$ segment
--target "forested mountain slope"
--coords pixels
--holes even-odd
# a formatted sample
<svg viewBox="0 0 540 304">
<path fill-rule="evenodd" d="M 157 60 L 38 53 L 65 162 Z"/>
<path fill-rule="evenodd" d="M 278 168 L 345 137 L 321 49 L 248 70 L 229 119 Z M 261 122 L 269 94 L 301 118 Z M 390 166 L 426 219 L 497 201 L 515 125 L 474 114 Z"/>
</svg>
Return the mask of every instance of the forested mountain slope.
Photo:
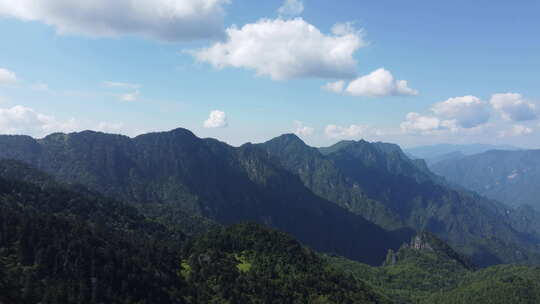
<svg viewBox="0 0 540 304">
<path fill-rule="evenodd" d="M 467 257 L 463 256 L 455 251 L 443 241 L 429 233 L 423 232 L 404 245 L 396 252 L 389 252 L 386 263 L 381 267 L 373 267 L 338 257 L 325 257 L 328 261 L 338 269 L 366 281 L 377 290 L 381 290 L 396 303 L 419 303 L 423 304 L 444 303 L 460 304 L 467 303 L 483 303 L 490 304 L 523 303 L 532 304 L 540 302 L 540 268 L 528 266 L 506 265 L 500 265 L 479 269 L 472 264 Z"/>
<path fill-rule="evenodd" d="M 388 248 L 397 248 L 408 233 L 390 233 L 357 215 L 312 193 L 297 177 L 286 170 L 263 151 L 253 145 L 248 144 L 235 148 L 213 139 L 201 139 L 184 129 L 178 129 L 168 132 L 145 134 L 132 139 L 127 137 L 87 131 L 69 134 L 54 134 L 39 140 L 18 136 L 0 136 L 0 158 L 12 158 L 26 162 L 52 175 L 60 182 L 82 184 L 95 191 L 135 204 L 157 205 L 168 207 L 160 212 L 166 214 L 169 207 L 205 217 L 225 225 L 248 220 L 266 224 L 290 233 L 306 244 L 318 250 L 335 253 L 376 265 L 381 263 Z"/>
<path fill-rule="evenodd" d="M 187 237 L 171 224 L 163 224 L 160 219 L 146 216 L 128 204 L 106 198 L 80 187 L 75 188 L 56 182 L 48 175 L 15 161 L 1 161 L 0 167 L 0 301 L 7 303 L 178 303 L 334 303 L 538 303 L 540 271 L 537 267 L 502 265 L 479 270 L 464 256 L 455 251 L 443 241 L 428 232 L 420 233 L 395 251 L 389 250 L 383 267 L 374 267 L 335 256 L 323 256 L 304 246 L 287 234 L 252 223 L 233 225 L 226 228 L 216 226 L 209 232 L 196 237 Z"/>
<path fill-rule="evenodd" d="M 539 261 L 538 248 L 540 234 L 530 229 L 525 230 L 523 221 L 509 214 L 515 213 L 511 209 L 471 192 L 460 190 L 450 186 L 441 178 L 432 173 L 423 161 L 409 159 L 397 145 L 382 143 L 371 143 L 364 141 L 344 141 L 327 148 L 317 150 L 306 145 L 296 135 L 283 135 L 258 146 L 280 161 L 283 166 L 296 175 L 315 193 L 375 222 L 380 225 L 388 228 L 404 226 L 432 232 L 447 240 L 462 252 L 472 256 L 481 266 L 503 262 L 524 262 L 535 263 Z"/>
<path fill-rule="evenodd" d="M 108 213 L 115 210 L 107 205 L 92 206 L 104 219 L 102 224 L 92 217 L 86 217 L 68 204 L 60 191 L 39 190 L 33 185 L 1 179 L 0 195 L 0 300 L 9 303 L 226 303 L 374 303 L 391 303 L 388 299 L 360 281 L 353 280 L 334 270 L 316 254 L 285 234 L 255 225 L 234 226 L 225 230 L 220 228 L 188 243 L 155 233 L 160 224 L 145 225 L 144 216 L 137 216 L 136 231 L 122 224 L 123 219 Z"/>
<path fill-rule="evenodd" d="M 528 228 L 524 232 L 520 221 L 510 215 L 509 209 L 475 194 L 449 187 L 444 180 L 432 173 L 423 162 L 410 160 L 397 145 L 359 141 L 346 141 L 322 150 L 309 147 L 294 135 L 285 135 L 263 144 L 233 147 L 213 139 L 200 139 L 184 128 L 166 132 L 144 134 L 134 138 L 88 131 L 68 134 L 54 134 L 38 140 L 22 136 L 0 136 L 0 158 L 24 161 L 44 171 L 63 183 L 81 184 L 93 191 L 140 206 L 148 214 L 161 217 L 181 212 L 227 225 L 247 220 L 262 223 L 290 233 L 306 244 L 318 250 L 335 253 L 375 265 L 380 264 L 387 248 L 395 249 L 416 230 L 427 230 L 437 234 L 482 265 L 510 262 L 531 263 L 539 262 L 539 234 Z M 169 216 L 169 223 L 175 223 L 175 216 Z"/>
</svg>

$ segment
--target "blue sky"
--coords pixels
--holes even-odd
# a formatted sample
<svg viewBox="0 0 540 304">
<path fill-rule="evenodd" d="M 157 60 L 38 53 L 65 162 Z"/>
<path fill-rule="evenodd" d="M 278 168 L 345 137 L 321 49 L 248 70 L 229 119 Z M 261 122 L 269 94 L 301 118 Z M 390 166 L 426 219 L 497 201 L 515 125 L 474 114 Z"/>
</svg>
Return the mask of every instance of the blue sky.
<svg viewBox="0 0 540 304">
<path fill-rule="evenodd" d="M 537 148 L 540 137 L 540 17 L 540 1 L 531 1 L 366 1 L 288 0 L 284 1 L 220 0 L 162 0 L 74 1 L 0 0 L 0 34 L 3 40 L 0 50 L 0 134 L 26 134 L 38 137 L 57 131 L 67 132 L 91 129 L 134 136 L 141 133 L 185 127 L 202 137 L 215 137 L 237 146 L 247 141 L 261 142 L 284 133 L 295 132 L 311 145 L 328 145 L 343 139 L 362 139 L 394 142 L 407 146 L 445 142 L 508 144 Z"/>
</svg>

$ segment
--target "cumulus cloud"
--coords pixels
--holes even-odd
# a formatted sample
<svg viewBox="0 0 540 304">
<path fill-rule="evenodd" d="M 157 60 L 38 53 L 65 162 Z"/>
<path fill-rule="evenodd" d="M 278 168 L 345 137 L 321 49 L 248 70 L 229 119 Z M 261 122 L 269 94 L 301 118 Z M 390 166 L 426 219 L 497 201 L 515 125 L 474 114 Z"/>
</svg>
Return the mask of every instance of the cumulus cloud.
<svg viewBox="0 0 540 304">
<path fill-rule="evenodd" d="M 437 103 L 432 107 L 432 111 L 437 115 L 450 120 L 455 120 L 458 126 L 465 128 L 471 128 L 487 122 L 490 117 L 489 104 L 474 96 L 465 96 L 452 98 L 445 101 Z"/>
<path fill-rule="evenodd" d="M 533 129 L 523 125 L 517 124 L 515 126 L 514 124 L 510 130 L 501 131 L 499 134 L 500 137 L 515 136 L 521 136 L 533 133 Z"/>
<path fill-rule="evenodd" d="M 228 125 L 227 118 L 225 112 L 219 110 L 215 110 L 210 112 L 209 117 L 205 122 L 204 120 L 203 126 L 206 128 L 222 128 L 227 126 Z"/>
<path fill-rule="evenodd" d="M 368 125 L 360 125 L 352 124 L 349 126 L 342 126 L 331 124 L 326 126 L 325 131 L 326 136 L 330 138 L 337 139 L 357 139 L 366 134 L 370 130 Z"/>
<path fill-rule="evenodd" d="M 327 35 L 301 18 L 291 20 L 275 19 L 276 20 L 264 19 L 252 24 L 247 24 L 240 28 L 234 26 L 226 30 L 227 41 L 216 43 L 212 47 L 191 52 L 199 61 L 207 62 L 217 68 L 233 67 L 255 70 L 258 75 L 266 75 L 275 80 L 280 80 L 296 78 L 350 78 L 355 76 L 357 63 L 353 56 L 356 51 L 367 44 L 363 40 L 361 31 L 357 31 L 351 25 L 334 27 L 332 34 Z"/>
<path fill-rule="evenodd" d="M 55 118 L 55 117 L 36 112 L 33 108 L 17 105 L 10 108 L 0 108 L 0 133 L 5 134 L 22 134 L 36 136 L 42 136 L 54 132 L 68 132 L 75 131 L 79 126 L 77 122 L 73 119 L 62 121 Z"/>
<path fill-rule="evenodd" d="M 295 129 L 294 133 L 299 136 L 309 136 L 313 135 L 314 131 L 314 128 L 307 126 L 305 126 L 303 122 L 299 121 L 295 121 Z"/>
<path fill-rule="evenodd" d="M 440 130 L 454 130 L 457 128 L 455 120 L 442 120 L 436 117 L 432 116 L 424 116 L 414 112 L 411 112 L 406 115 L 406 120 L 400 124 L 402 132 L 407 133 L 427 133 Z"/>
<path fill-rule="evenodd" d="M 345 87 L 345 81 L 341 80 L 340 81 L 332 82 L 326 84 L 322 87 L 323 89 L 337 94 L 341 94 L 343 91 Z"/>
<path fill-rule="evenodd" d="M 0 84 L 12 84 L 18 81 L 15 73 L 3 68 L 0 68 Z"/>
<path fill-rule="evenodd" d="M 96 36 L 140 35 L 164 40 L 177 41 L 204 39 L 219 37 L 223 34 L 223 5 L 229 2 L 229 0 L 153 0 L 100 0 L 84 1 L 62 0 L 47 1 L 25 0 L 0 0 L 0 16 L 8 16 L 24 20 L 37 21 L 54 26 L 59 34 L 80 34 Z"/>
<path fill-rule="evenodd" d="M 494 109 L 500 112 L 500 113 L 505 120 L 516 121 L 521 121 L 534 120 L 538 118 L 536 111 L 536 105 L 524 99 L 521 94 L 513 93 L 500 93 L 492 95 L 490 102 Z"/>
<path fill-rule="evenodd" d="M 114 88 L 122 88 L 137 89 L 141 88 L 141 85 L 139 84 L 135 84 L 131 83 L 121 82 L 105 81 L 103 84 L 107 87 Z"/>
<path fill-rule="evenodd" d="M 346 93 L 353 96 L 381 97 L 388 96 L 397 96 L 418 95 L 418 91 L 408 87 L 407 81 L 403 80 L 395 80 L 393 75 L 388 71 L 383 68 L 380 68 L 367 75 L 358 78 L 349 83 L 346 89 Z"/>
<path fill-rule="evenodd" d="M 283 16 L 295 16 L 299 15 L 303 12 L 304 8 L 303 2 L 300 0 L 285 0 L 285 1 L 282 6 L 278 9 L 278 13 Z"/>
</svg>

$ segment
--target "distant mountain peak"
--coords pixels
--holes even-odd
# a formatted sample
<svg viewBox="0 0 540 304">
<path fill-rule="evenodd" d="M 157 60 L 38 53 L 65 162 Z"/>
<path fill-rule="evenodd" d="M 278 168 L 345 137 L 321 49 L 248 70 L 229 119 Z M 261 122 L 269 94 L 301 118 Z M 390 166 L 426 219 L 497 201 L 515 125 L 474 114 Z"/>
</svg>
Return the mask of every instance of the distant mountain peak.
<svg viewBox="0 0 540 304">
<path fill-rule="evenodd" d="M 291 133 L 283 134 L 259 145 L 266 147 L 264 149 L 271 154 L 276 155 L 292 155 L 292 154 L 305 156 L 306 154 L 313 155 L 313 153 L 320 154 L 315 148 L 309 146 L 300 138 L 297 135 Z"/>
<path fill-rule="evenodd" d="M 179 127 L 174 129 L 173 129 L 165 133 L 179 134 L 183 134 L 192 136 L 196 137 L 196 136 L 193 132 L 189 130 L 184 128 Z"/>
<path fill-rule="evenodd" d="M 303 140 L 295 134 L 291 133 L 285 133 L 266 142 L 269 143 L 280 143 L 285 145 L 289 145 L 293 144 L 307 146 Z"/>
<path fill-rule="evenodd" d="M 168 131 L 147 133 L 136 136 L 134 139 L 137 142 L 151 140 L 149 141 L 163 140 L 176 142 L 177 141 L 195 142 L 202 141 L 202 139 L 196 136 L 194 133 L 187 129 L 179 127 Z"/>
<path fill-rule="evenodd" d="M 78 132 L 64 133 L 58 132 L 50 134 L 46 136 L 41 140 L 46 141 L 66 141 L 71 139 L 86 138 L 113 138 L 122 137 L 129 138 L 124 135 L 107 133 L 99 131 L 89 130 L 85 130 Z"/>
</svg>

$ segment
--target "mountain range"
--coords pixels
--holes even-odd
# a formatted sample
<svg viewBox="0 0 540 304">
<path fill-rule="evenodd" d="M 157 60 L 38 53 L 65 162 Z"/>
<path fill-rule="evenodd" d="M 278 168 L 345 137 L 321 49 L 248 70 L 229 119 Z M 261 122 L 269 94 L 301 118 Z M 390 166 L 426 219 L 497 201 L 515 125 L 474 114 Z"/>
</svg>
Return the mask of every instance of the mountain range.
<svg viewBox="0 0 540 304">
<path fill-rule="evenodd" d="M 536 227 L 527 226 L 528 230 L 522 231 L 524 224 L 509 215 L 509 208 L 473 193 L 451 187 L 430 171 L 424 162 L 410 159 L 397 145 L 359 141 L 345 141 L 324 149 L 309 147 L 295 135 L 287 134 L 261 144 L 246 144 L 236 148 L 213 139 L 200 139 L 184 128 L 165 132 L 145 134 L 133 138 L 89 131 L 67 134 L 56 133 L 39 140 L 24 136 L 0 136 L 0 158 L 19 160 L 47 173 L 63 184 L 79 184 L 104 196 L 128 202 L 148 215 L 180 213 L 190 215 L 193 224 L 199 219 L 223 225 L 253 221 L 286 231 L 314 249 L 340 255 L 374 265 L 380 265 L 388 249 L 396 249 L 416 231 L 428 230 L 448 241 L 461 252 L 471 256 L 480 266 L 508 262 L 533 263 L 540 260 L 538 247 L 540 237 Z M 169 216 L 169 222 L 176 221 Z"/>
<path fill-rule="evenodd" d="M 142 135 L 133 139 L 122 136 L 91 132 L 67 134 L 54 134 L 39 140 L 15 136 L 0 137 L 0 157 L 15 159 L 26 162 L 68 184 L 81 184 L 103 195 L 145 206 L 145 210 L 158 208 L 177 209 L 226 225 L 247 221 L 254 221 L 289 232 L 300 240 L 318 250 L 334 253 L 373 264 L 381 263 L 387 248 L 397 248 L 408 234 L 389 232 L 362 217 L 316 195 L 307 189 L 297 177 L 281 167 L 262 150 L 250 144 L 235 148 L 213 139 L 199 139 L 186 129 L 177 129 L 172 131 Z"/>
<path fill-rule="evenodd" d="M 285 233 L 254 224 L 241 224 L 225 228 L 216 226 L 200 236 L 188 238 L 173 225 L 162 224 L 159 219 L 146 216 L 128 204 L 107 198 L 84 189 L 58 183 L 50 184 L 47 175 L 14 161 L 2 161 L 0 167 L 0 303 L 179 303 L 358 303 L 392 303 L 389 299 L 363 281 L 357 281 L 336 270 L 329 262 Z"/>
<path fill-rule="evenodd" d="M 462 157 L 485 152 L 492 150 L 497 150 L 516 151 L 521 149 L 517 147 L 509 145 L 499 145 L 477 144 L 437 144 L 435 145 L 421 146 L 405 149 L 405 152 L 412 158 L 424 159 L 429 165 L 445 160 L 454 159 L 458 159 Z"/>
<path fill-rule="evenodd" d="M 486 152 L 462 157 L 455 159 L 449 159 L 432 164 L 430 168 L 436 173 L 444 177 L 450 182 L 471 190 L 487 197 L 504 203 L 512 207 L 517 207 L 528 205 L 540 210 L 540 189 L 539 185 L 540 177 L 540 150 L 528 150 L 512 151 L 492 150 Z"/>
<path fill-rule="evenodd" d="M 397 145 L 362 141 L 345 141 L 324 149 L 310 147 L 295 135 L 286 134 L 260 144 L 247 144 L 237 148 L 212 139 L 200 139 L 185 129 L 153 133 L 134 138 L 94 132 L 54 134 L 39 140 L 23 136 L 0 136 L 0 261 L 0 303 L 394 303 L 536 303 L 540 300 L 539 267 L 520 265 L 488 265 L 504 263 L 539 264 L 537 245 L 540 228 L 538 213 L 528 206 L 513 209 L 453 185 L 430 171 L 424 161 L 410 159 Z"/>
</svg>

